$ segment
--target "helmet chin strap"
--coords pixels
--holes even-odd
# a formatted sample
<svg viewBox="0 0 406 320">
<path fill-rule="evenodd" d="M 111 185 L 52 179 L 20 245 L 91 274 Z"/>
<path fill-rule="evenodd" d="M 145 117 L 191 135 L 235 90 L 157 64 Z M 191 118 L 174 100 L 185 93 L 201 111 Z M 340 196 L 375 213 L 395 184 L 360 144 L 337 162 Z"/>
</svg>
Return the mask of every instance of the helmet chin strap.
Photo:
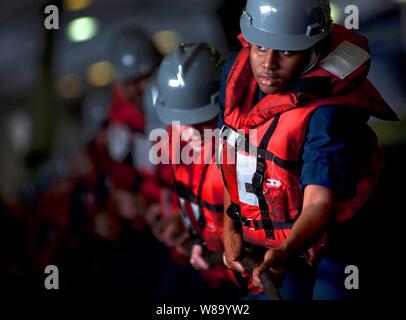
<svg viewBox="0 0 406 320">
<path fill-rule="evenodd" d="M 311 50 L 309 62 L 307 66 L 304 69 L 300 75 L 301 76 L 303 76 L 305 74 L 315 66 L 318 62 L 319 58 L 319 54 L 318 49 L 317 51 L 315 47 L 312 47 Z"/>
</svg>

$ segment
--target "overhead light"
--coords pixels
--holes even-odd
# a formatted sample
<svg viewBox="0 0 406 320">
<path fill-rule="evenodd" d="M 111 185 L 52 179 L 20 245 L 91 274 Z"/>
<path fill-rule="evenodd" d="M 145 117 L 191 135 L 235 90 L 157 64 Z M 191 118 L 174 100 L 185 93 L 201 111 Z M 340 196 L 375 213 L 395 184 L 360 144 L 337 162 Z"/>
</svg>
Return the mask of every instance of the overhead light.
<svg viewBox="0 0 406 320">
<path fill-rule="evenodd" d="M 175 50 L 179 45 L 181 42 L 181 38 L 179 34 L 175 31 L 171 30 L 165 30 L 155 33 L 153 36 L 153 40 L 155 45 L 158 50 L 162 55 L 166 55 L 171 52 Z"/>
<path fill-rule="evenodd" d="M 110 62 L 106 61 L 102 61 L 95 63 L 90 66 L 89 67 L 87 71 L 87 78 L 90 84 L 96 87 L 106 86 L 112 82 L 114 77 L 114 67 Z"/>
<path fill-rule="evenodd" d="M 89 40 L 95 36 L 98 30 L 98 23 L 97 19 L 90 17 L 81 17 L 71 21 L 68 25 L 67 30 L 67 35 L 70 41 L 75 42 L 81 42 Z"/>
<path fill-rule="evenodd" d="M 92 2 L 92 0 L 64 0 L 63 3 L 64 8 L 69 11 L 77 11 L 82 10 L 88 7 Z"/>
</svg>

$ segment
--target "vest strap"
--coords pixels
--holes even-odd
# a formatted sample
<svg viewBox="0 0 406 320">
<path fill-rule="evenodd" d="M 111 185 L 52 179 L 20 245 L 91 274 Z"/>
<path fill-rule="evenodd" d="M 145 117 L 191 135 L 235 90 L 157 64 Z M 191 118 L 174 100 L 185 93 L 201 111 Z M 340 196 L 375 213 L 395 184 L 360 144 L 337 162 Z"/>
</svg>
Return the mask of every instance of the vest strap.
<svg viewBox="0 0 406 320">
<path fill-rule="evenodd" d="M 269 221 L 275 230 L 287 229 L 291 229 L 294 223 L 295 222 L 288 222 L 272 221 L 268 218 L 260 220 L 255 220 L 243 217 L 240 214 L 240 208 L 238 204 L 232 203 L 227 209 L 226 213 L 233 221 L 254 231 L 263 229 L 264 231 L 270 227 Z"/>
<path fill-rule="evenodd" d="M 174 171 L 175 181 L 175 190 L 180 200 L 182 198 L 190 203 L 190 207 L 192 204 L 197 205 L 199 213 L 198 217 L 193 215 L 189 215 L 183 210 L 182 203 L 181 206 L 182 210 L 184 219 L 189 220 L 189 226 L 188 231 L 192 238 L 195 238 L 195 234 L 202 238 L 203 231 L 206 226 L 206 220 L 204 215 L 203 208 L 205 208 L 211 211 L 216 212 L 222 213 L 224 206 L 222 205 L 216 205 L 210 204 L 202 199 L 203 186 L 209 165 L 207 163 L 204 167 L 199 183 L 198 190 L 198 195 L 196 195 L 191 191 L 189 187 L 185 185 L 176 179 L 176 171 Z"/>
<path fill-rule="evenodd" d="M 254 145 L 247 139 L 242 135 L 228 125 L 223 125 L 220 134 L 220 139 L 224 141 L 232 147 L 240 151 L 257 154 L 261 154 L 264 158 L 273 162 L 280 167 L 287 170 L 295 170 L 299 168 L 301 163 L 300 161 L 285 160 L 280 158 L 270 151 Z M 220 164 L 220 157 L 217 158 L 217 163 Z"/>
<path fill-rule="evenodd" d="M 274 231 L 274 227 L 271 219 L 269 213 L 269 208 L 264 196 L 263 191 L 262 193 L 263 188 L 265 169 L 265 161 L 264 152 L 257 152 L 257 164 L 256 171 L 252 180 L 252 182 L 259 204 L 262 222 L 267 239 L 275 239 Z M 259 145 L 259 149 L 266 150 L 270 140 L 275 130 L 280 118 L 280 114 L 277 114 L 274 118 L 270 126 L 263 137 Z"/>
<path fill-rule="evenodd" d="M 178 196 L 185 199 L 186 200 L 197 204 L 202 207 L 214 212 L 219 213 L 223 213 L 224 209 L 224 205 L 218 205 L 209 203 L 190 192 L 189 188 L 187 187 L 183 184 L 177 181 L 176 183 L 175 181 L 175 191 Z"/>
</svg>

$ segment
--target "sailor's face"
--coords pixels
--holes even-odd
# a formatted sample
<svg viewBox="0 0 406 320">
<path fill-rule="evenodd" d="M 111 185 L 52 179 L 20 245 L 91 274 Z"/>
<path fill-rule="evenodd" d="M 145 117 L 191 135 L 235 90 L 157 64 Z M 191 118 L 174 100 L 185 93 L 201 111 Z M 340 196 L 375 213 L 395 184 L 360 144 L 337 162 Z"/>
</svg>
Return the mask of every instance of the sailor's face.
<svg viewBox="0 0 406 320">
<path fill-rule="evenodd" d="M 262 92 L 266 94 L 273 94 L 285 91 L 289 84 L 293 80 L 298 76 L 306 58 L 306 53 L 303 51 L 285 51 L 269 49 L 252 44 L 250 46 L 250 63 L 253 74 Z"/>
</svg>

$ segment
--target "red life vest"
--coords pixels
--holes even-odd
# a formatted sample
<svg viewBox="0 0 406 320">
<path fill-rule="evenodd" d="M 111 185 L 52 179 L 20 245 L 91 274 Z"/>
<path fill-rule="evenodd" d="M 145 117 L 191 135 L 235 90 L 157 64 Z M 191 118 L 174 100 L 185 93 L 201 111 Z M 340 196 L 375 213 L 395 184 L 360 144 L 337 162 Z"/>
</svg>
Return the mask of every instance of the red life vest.
<svg viewBox="0 0 406 320">
<path fill-rule="evenodd" d="M 132 102 L 129 102 L 125 97 L 122 88 L 118 85 L 113 86 L 113 100 L 111 105 L 108 111 L 108 119 L 110 123 L 126 124 L 130 126 L 131 130 L 138 132 L 143 132 L 145 128 L 145 118 L 141 107 L 136 105 Z"/>
<path fill-rule="evenodd" d="M 162 184 L 158 174 L 162 174 L 155 165 L 154 167 L 149 160 L 148 153 L 151 145 L 144 133 L 146 123 L 145 117 L 141 107 L 133 102 L 126 99 L 122 90 L 118 85 L 113 87 L 113 100 L 108 113 L 109 128 L 107 129 L 106 138 L 108 144 L 111 144 L 110 151 L 114 149 L 116 154 L 111 164 L 110 171 L 112 181 L 114 186 L 119 189 L 141 193 L 148 202 L 159 202 L 162 190 Z"/>
<path fill-rule="evenodd" d="M 366 78 L 369 68 L 369 62 L 364 63 L 342 80 L 337 76 L 318 66 L 301 77 L 300 82 L 304 87 L 310 83 L 323 85 L 323 92 L 303 91 L 268 95 L 255 105 L 258 84 L 252 74 L 249 59 L 249 46 L 240 34 L 239 38 L 243 46 L 231 69 L 227 82 L 224 119 L 224 125 L 220 138 L 220 152 L 221 168 L 226 186 L 229 192 L 232 204 L 228 211 L 231 217 L 242 222 L 242 230 L 245 241 L 257 245 L 270 248 L 279 246 L 287 237 L 293 224 L 300 214 L 303 200 L 299 185 L 301 153 L 309 121 L 314 110 L 324 105 L 346 106 L 351 110 L 362 109 L 375 116 L 387 120 L 397 120 L 396 116 L 374 87 Z M 336 211 L 336 222 L 347 221 L 361 208 L 375 188 L 383 168 L 381 154 L 377 147 L 368 163 L 362 171 L 357 186 L 356 197 L 337 204 Z M 333 51 L 346 40 L 368 52 L 368 45 L 366 39 L 340 26 L 334 25 L 332 29 L 329 53 Z M 370 140 L 376 144 L 376 137 L 371 130 Z"/>
<path fill-rule="evenodd" d="M 122 88 L 118 85 L 113 86 L 113 99 L 108 111 L 108 121 L 109 123 L 106 136 L 106 144 L 113 161 L 111 162 L 110 174 L 114 186 L 120 189 L 127 190 L 133 190 L 136 183 L 137 175 L 132 165 L 130 155 L 132 143 L 132 132 L 143 132 L 145 127 L 145 120 L 141 108 L 128 101 L 125 97 Z M 113 148 L 118 155 L 115 156 L 111 155 L 111 151 Z M 112 137 L 109 137 L 110 131 L 114 129 L 115 131 Z M 116 158 L 122 159 L 119 162 Z"/>
<path fill-rule="evenodd" d="M 200 163 L 185 164 L 181 160 L 179 164 L 174 164 L 175 156 L 172 152 L 172 143 L 170 143 L 170 161 L 172 165 L 174 175 L 175 191 L 178 196 L 184 215 L 184 222 L 187 228 L 194 234 L 202 239 L 206 244 L 208 250 L 215 252 L 224 252 L 221 236 L 222 234 L 224 192 L 220 170 L 216 165 L 214 160 L 215 154 L 214 150 L 209 152 L 208 147 L 204 146 L 201 156 L 210 159 L 201 159 Z M 176 127 L 170 125 L 167 130 L 170 136 L 175 135 L 180 135 Z M 213 150 L 214 143 L 210 146 Z M 170 142 L 175 141 L 171 137 Z"/>
<path fill-rule="evenodd" d="M 194 238 L 200 239 L 209 252 L 223 253 L 224 249 L 222 240 L 224 202 L 224 192 L 221 174 L 219 169 L 215 163 L 215 144 L 204 144 L 200 156 L 200 163 L 185 164 L 181 160 L 179 164 L 175 164 L 173 151 L 172 144 L 173 144 L 172 133 L 179 136 L 181 133 L 177 128 L 170 125 L 167 129 L 170 137 L 169 152 L 170 154 L 169 159 L 172 164 L 174 177 L 175 191 L 179 199 L 181 210 L 182 219 L 185 226 Z M 216 265 L 208 270 L 201 272 L 202 277 L 214 288 L 221 286 L 223 282 L 231 282 L 236 283 L 233 272 L 221 265 Z M 185 147 L 185 142 L 178 147 Z"/>
</svg>

